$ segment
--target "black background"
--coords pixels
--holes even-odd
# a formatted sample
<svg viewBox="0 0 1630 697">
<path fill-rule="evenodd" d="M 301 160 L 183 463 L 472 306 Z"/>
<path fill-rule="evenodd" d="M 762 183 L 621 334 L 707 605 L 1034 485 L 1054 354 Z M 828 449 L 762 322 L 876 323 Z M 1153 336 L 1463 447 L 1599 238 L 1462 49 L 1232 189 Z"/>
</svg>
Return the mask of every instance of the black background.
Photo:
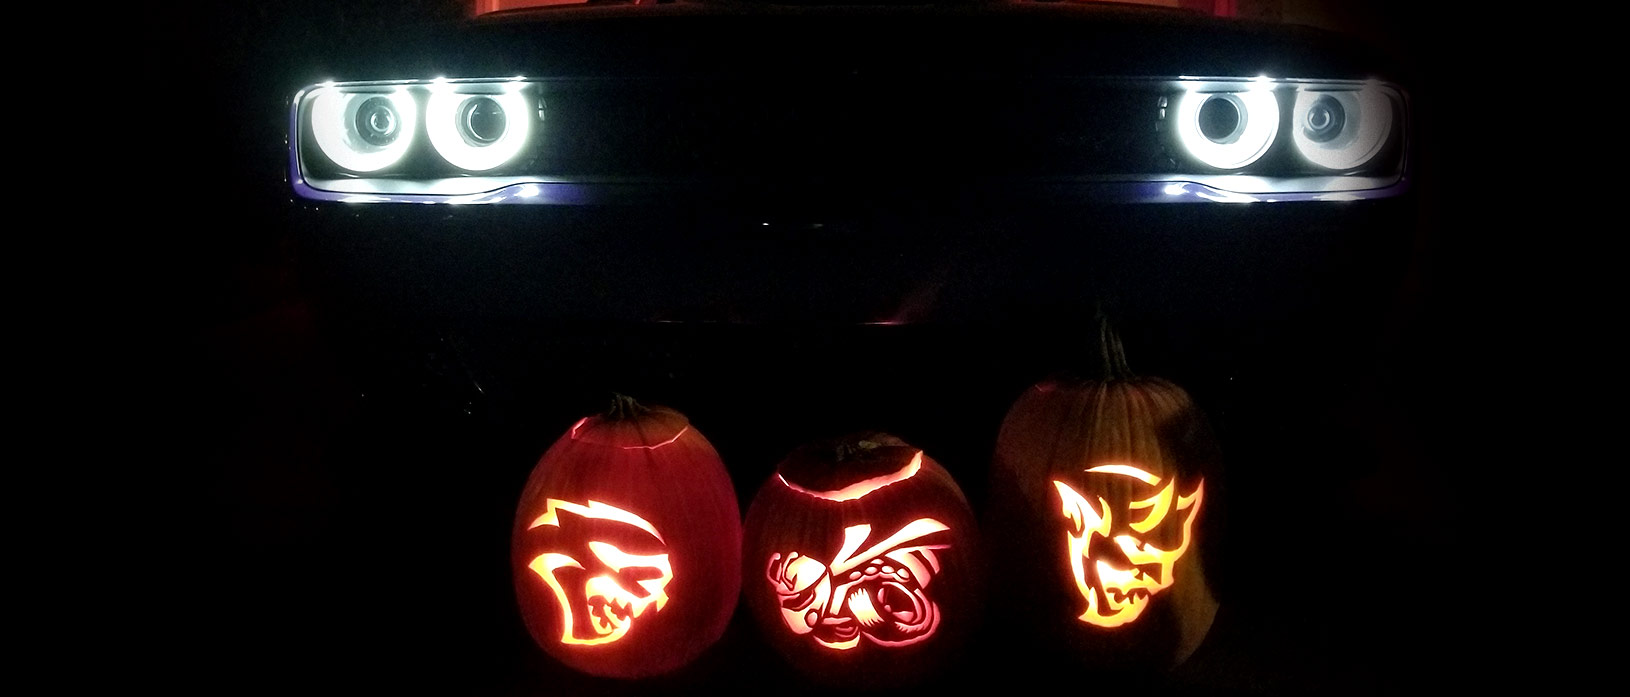
<svg viewBox="0 0 1630 697">
<path fill-rule="evenodd" d="M 143 320 L 158 336 L 169 397 L 161 402 L 188 423 L 175 483 L 186 499 L 172 513 L 186 558 L 172 586 L 191 676 L 223 692 L 401 690 L 470 694 L 820 690 L 793 684 L 740 611 L 724 641 L 681 675 L 648 683 L 607 682 L 571 675 L 532 648 L 511 609 L 505 539 L 518 485 L 537 455 L 577 417 L 599 408 L 609 375 L 659 401 L 685 400 L 685 385 L 728 379 L 714 398 L 681 405 L 701 425 L 708 414 L 756 414 L 704 429 L 731 465 L 743 506 L 781 453 L 800 440 L 883 421 L 941 456 L 978 504 L 982 461 L 1003 411 L 1041 365 L 1062 362 L 1084 336 L 1078 329 L 1036 330 L 1052 346 L 1018 369 L 984 371 L 960 362 L 972 353 L 994 362 L 1021 353 L 1009 342 L 982 343 L 913 374 L 927 393 L 945 376 L 964 381 L 965 422 L 936 424 L 939 412 L 875 404 L 838 417 L 822 407 L 854 401 L 853 395 L 809 397 L 811 389 L 921 343 L 960 337 L 955 330 L 917 329 L 886 337 L 795 327 L 699 344 L 736 353 L 694 357 L 681 379 L 651 367 L 591 370 L 550 381 L 557 364 L 585 346 L 553 344 L 534 327 L 417 333 L 419 344 L 386 350 L 413 364 L 399 369 L 356 363 L 356 347 L 327 327 L 307 271 L 311 260 L 284 180 L 287 101 L 295 88 L 331 77 L 319 57 L 344 49 L 345 36 L 423 17 L 456 20 L 461 4 L 425 2 L 161 4 L 150 7 L 148 71 L 221 106 L 186 122 L 155 117 L 170 169 L 208 190 L 186 205 L 154 206 L 168 233 L 151 241 L 149 277 L 159 293 Z M 1303 7 L 1309 17 L 1375 42 L 1409 69 L 1420 135 L 1412 221 L 1366 288 L 1372 334 L 1339 352 L 1340 366 L 1279 353 L 1181 360 L 1160 330 L 1128 328 L 1155 365 L 1189 366 L 1183 377 L 1217 421 L 1236 491 L 1258 508 L 1233 507 L 1220 587 L 1225 613 L 1194 660 L 1154 684 L 1167 691 L 1191 693 L 1389 693 L 1441 688 L 1500 674 L 1481 664 L 1483 584 L 1466 578 L 1485 541 L 1471 463 L 1489 455 L 1474 436 L 1487 318 L 1503 299 L 1486 293 L 1486 249 L 1454 173 L 1473 138 L 1440 125 L 1464 91 L 1455 81 L 1464 59 L 1435 42 L 1447 21 L 1384 3 L 1364 9 Z M 830 350 L 830 362 L 801 374 L 786 364 L 767 381 L 731 373 L 732 357 L 779 342 L 806 356 Z M 616 327 L 596 339 L 631 366 L 692 344 L 674 334 Z M 943 683 L 1006 689 L 1015 659 L 992 644 Z M 1262 502 L 1312 489 L 1329 505 L 1301 502 L 1289 510 L 1323 520 L 1281 532 Z M 775 384 L 765 404 L 806 402 L 779 412 L 723 403 Z M 470 396 L 466 384 L 485 364 L 505 379 L 486 398 Z M 1253 455 L 1307 478 L 1293 484 L 1250 470 Z M 1241 398 L 1226 383 L 1243 375 L 1265 384 Z M 464 570 L 414 568 L 413 551 Z M 506 346 L 515 354 L 495 358 L 481 346 Z M 440 385 L 418 379 L 426 374 L 456 376 Z M 1301 551 L 1287 558 L 1271 552 L 1276 544 Z M 1257 583 L 1268 577 L 1292 579 L 1279 588 Z"/>
</svg>

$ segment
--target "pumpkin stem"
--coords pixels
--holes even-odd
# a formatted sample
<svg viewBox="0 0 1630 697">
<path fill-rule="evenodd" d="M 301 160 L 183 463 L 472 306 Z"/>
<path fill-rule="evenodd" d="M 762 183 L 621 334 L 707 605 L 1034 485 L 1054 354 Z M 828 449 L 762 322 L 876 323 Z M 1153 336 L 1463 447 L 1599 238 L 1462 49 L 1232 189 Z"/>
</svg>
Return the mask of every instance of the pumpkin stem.
<svg viewBox="0 0 1630 697">
<path fill-rule="evenodd" d="M 856 441 L 843 441 L 838 444 L 835 449 L 836 461 L 842 462 L 862 457 L 866 453 L 879 447 L 879 443 L 863 439 Z"/>
<path fill-rule="evenodd" d="M 1122 340 L 1113 327 L 1106 312 L 1100 307 L 1097 314 L 1099 329 L 1099 345 L 1104 377 L 1105 381 L 1132 378 L 1133 374 L 1128 365 Z"/>
<path fill-rule="evenodd" d="M 628 420 L 636 418 L 650 411 L 650 409 L 642 405 L 631 397 L 614 392 L 611 405 L 606 414 L 607 419 L 614 421 Z"/>
</svg>

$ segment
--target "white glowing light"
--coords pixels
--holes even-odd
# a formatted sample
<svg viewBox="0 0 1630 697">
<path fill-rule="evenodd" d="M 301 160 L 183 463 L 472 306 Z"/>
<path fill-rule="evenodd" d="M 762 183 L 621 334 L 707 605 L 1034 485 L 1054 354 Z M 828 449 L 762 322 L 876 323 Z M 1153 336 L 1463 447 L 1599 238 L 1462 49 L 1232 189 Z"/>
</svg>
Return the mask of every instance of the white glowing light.
<svg viewBox="0 0 1630 697">
<path fill-rule="evenodd" d="M 315 139 L 322 152 L 339 167 L 356 172 L 373 172 L 397 163 L 410 148 L 416 128 L 417 106 L 404 88 L 390 93 L 368 92 L 345 92 L 326 86 L 315 91 L 311 98 L 312 130 Z M 367 99 L 385 96 L 394 108 L 400 121 L 396 140 L 384 145 L 374 145 L 367 142 L 357 133 L 355 125 L 358 109 Z"/>
<path fill-rule="evenodd" d="M 502 165 L 521 151 L 529 138 L 533 116 L 519 84 L 510 83 L 513 87 L 500 94 L 458 93 L 444 80 L 439 80 L 432 85 L 426 111 L 426 126 L 432 145 L 448 163 L 468 171 L 486 171 Z M 465 103 L 477 98 L 490 98 L 498 104 L 505 116 L 505 130 L 494 142 L 483 144 L 466 137 L 459 122 Z"/>
<path fill-rule="evenodd" d="M 1176 113 L 1178 137 L 1186 150 L 1201 162 L 1219 169 L 1237 169 L 1250 164 L 1262 156 L 1273 142 L 1279 126 L 1279 108 L 1270 83 L 1255 81 L 1248 90 L 1235 92 L 1210 92 L 1186 91 L 1177 97 Z M 1199 115 L 1202 105 L 1213 99 L 1225 99 L 1238 110 L 1240 122 L 1234 131 L 1215 141 L 1200 130 Z"/>
<path fill-rule="evenodd" d="M 1368 86 L 1360 90 L 1328 91 L 1298 90 L 1293 111 L 1292 133 L 1297 149 L 1311 162 L 1326 169 L 1341 170 L 1354 168 L 1365 164 L 1381 150 L 1391 130 L 1392 110 L 1388 99 L 1378 87 Z M 1319 99 L 1327 96 L 1335 99 L 1345 114 L 1341 131 L 1332 139 L 1322 142 L 1313 141 L 1307 134 L 1306 125 L 1310 110 Z"/>
</svg>

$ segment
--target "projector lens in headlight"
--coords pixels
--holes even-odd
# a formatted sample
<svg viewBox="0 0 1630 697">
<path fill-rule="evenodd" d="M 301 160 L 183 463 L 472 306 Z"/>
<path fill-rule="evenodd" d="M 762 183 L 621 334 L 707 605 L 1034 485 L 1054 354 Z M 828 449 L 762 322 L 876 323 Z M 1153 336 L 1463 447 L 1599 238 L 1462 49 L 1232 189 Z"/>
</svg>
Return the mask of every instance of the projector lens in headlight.
<svg viewBox="0 0 1630 697">
<path fill-rule="evenodd" d="M 472 92 L 463 91 L 444 83 L 432 85 L 426 109 L 426 127 L 432 145 L 439 155 L 449 163 L 463 170 L 475 172 L 491 170 L 513 159 L 527 143 L 533 110 L 524 94 L 510 85 L 498 85 L 503 91 Z M 485 86 L 475 86 L 467 90 L 481 89 Z"/>
<path fill-rule="evenodd" d="M 356 112 L 355 130 L 360 138 L 370 146 L 385 147 L 394 142 L 401 133 L 400 125 L 401 117 L 396 109 L 387 97 L 369 97 L 361 102 Z"/>
<path fill-rule="evenodd" d="M 409 93 L 404 88 L 386 92 L 348 92 L 332 87 L 320 87 L 310 98 L 311 124 L 312 135 L 323 155 L 342 169 L 360 173 L 373 172 L 390 166 L 401 160 L 410 148 L 412 138 L 404 136 L 414 130 L 417 107 Z"/>
<path fill-rule="evenodd" d="M 490 97 L 480 97 L 467 100 L 462 108 L 459 123 L 462 133 L 472 146 L 485 146 L 493 143 L 503 136 L 507 123 L 507 118 L 502 106 Z"/>
<path fill-rule="evenodd" d="M 1280 116 L 1278 103 L 1271 89 L 1253 85 L 1238 91 L 1186 91 L 1177 96 L 1176 126 L 1179 139 L 1187 152 L 1201 163 L 1218 169 L 1233 170 L 1247 166 L 1267 152 L 1278 132 Z"/>
<path fill-rule="evenodd" d="M 1214 143 L 1224 144 L 1235 142 L 1241 134 L 1246 120 L 1243 106 L 1235 95 L 1211 95 L 1202 102 L 1197 115 L 1199 130 L 1206 139 Z"/>
<path fill-rule="evenodd" d="M 1339 100 L 1329 95 L 1321 95 L 1315 99 L 1302 116 L 1303 134 L 1307 140 L 1316 143 L 1326 143 L 1341 135 L 1346 120 L 1345 111 Z"/>
<path fill-rule="evenodd" d="M 1392 129 L 1393 107 L 1390 99 L 1377 87 L 1365 87 L 1360 89 L 1336 90 L 1301 90 L 1297 92 L 1293 111 L 1294 139 L 1297 149 L 1308 162 L 1329 170 L 1347 170 L 1362 166 L 1373 158 L 1387 141 Z"/>
</svg>

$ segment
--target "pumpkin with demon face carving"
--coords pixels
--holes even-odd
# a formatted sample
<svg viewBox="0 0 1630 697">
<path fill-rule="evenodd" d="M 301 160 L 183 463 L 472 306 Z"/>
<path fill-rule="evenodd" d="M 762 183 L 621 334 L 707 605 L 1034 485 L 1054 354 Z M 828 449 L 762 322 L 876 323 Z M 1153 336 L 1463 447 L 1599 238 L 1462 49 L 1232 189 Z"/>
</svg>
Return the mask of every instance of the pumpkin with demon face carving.
<svg viewBox="0 0 1630 697">
<path fill-rule="evenodd" d="M 988 527 L 1012 569 L 1033 580 L 1035 602 L 1020 609 L 1026 616 L 1005 618 L 1026 632 L 1043 636 L 1075 662 L 1119 671 L 1160 670 L 1180 664 L 1200 645 L 1218 611 L 1198 549 L 1210 533 L 1203 523 L 1216 491 L 1218 452 L 1205 418 L 1184 390 L 1164 379 L 1133 376 L 1127 368 L 1119 340 L 1105 322 L 1101 330 L 1106 377 L 1100 380 L 1050 379 L 1033 386 L 1016 401 L 1002 424 L 993 465 Z"/>
<path fill-rule="evenodd" d="M 517 598 L 525 625 L 537 644 L 561 662 L 583 672 L 608 677 L 635 678 L 667 672 L 686 664 L 720 638 L 736 605 L 739 588 L 741 526 L 734 489 L 716 452 L 681 413 L 662 407 L 647 408 L 620 396 L 608 414 L 581 419 L 542 456 L 525 485 L 512 534 L 512 558 Z"/>
<path fill-rule="evenodd" d="M 756 496 L 746 518 L 743 563 L 745 601 L 766 638 L 795 668 L 819 682 L 842 687 L 892 687 L 931 679 L 966 642 L 977 619 L 981 576 L 978 536 L 972 511 L 948 471 L 923 452 L 890 435 L 871 432 L 798 448 L 784 460 Z"/>
</svg>

